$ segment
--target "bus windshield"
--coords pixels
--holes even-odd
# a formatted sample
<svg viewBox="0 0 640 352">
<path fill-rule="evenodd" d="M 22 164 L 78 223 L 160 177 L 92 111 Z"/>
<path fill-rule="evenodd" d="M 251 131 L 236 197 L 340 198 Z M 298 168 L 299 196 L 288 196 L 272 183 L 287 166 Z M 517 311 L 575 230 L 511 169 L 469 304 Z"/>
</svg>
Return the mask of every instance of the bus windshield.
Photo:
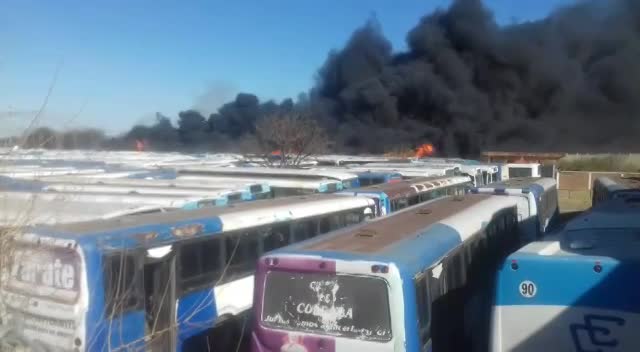
<svg viewBox="0 0 640 352">
<path fill-rule="evenodd" d="M 388 290 L 386 282 L 382 278 L 363 276 L 317 273 L 300 273 L 272 271 L 267 274 L 265 291 L 263 299 L 262 322 L 264 326 L 280 329 L 299 331 L 376 341 L 389 341 L 392 336 L 388 299 Z"/>
<path fill-rule="evenodd" d="M 72 249 L 45 246 L 25 245 L 19 245 L 14 249 L 11 270 L 11 275 L 8 281 L 8 289 L 31 296 L 36 296 L 66 303 L 74 303 L 79 295 L 80 280 L 79 255 Z"/>
</svg>

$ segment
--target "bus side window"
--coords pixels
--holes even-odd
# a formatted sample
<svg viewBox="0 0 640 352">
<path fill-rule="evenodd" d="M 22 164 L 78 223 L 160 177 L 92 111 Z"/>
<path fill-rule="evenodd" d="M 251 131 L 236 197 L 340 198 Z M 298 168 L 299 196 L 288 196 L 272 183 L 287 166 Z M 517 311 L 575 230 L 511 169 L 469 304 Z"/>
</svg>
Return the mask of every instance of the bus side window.
<svg viewBox="0 0 640 352">
<path fill-rule="evenodd" d="M 409 206 L 417 204 L 421 201 L 419 201 L 419 196 L 415 195 L 417 196 L 413 196 L 408 199 L 408 204 Z"/>
<path fill-rule="evenodd" d="M 210 238 L 212 239 L 194 241 L 184 244 L 179 247 L 179 259 L 180 287 L 182 291 L 186 291 L 196 288 L 209 285 L 213 282 L 217 281 L 223 270 L 223 263 L 221 259 L 223 254 L 222 237 Z"/>
<path fill-rule="evenodd" d="M 264 228 L 263 239 L 263 247 L 262 251 L 266 252 L 283 247 L 291 243 L 291 237 L 290 226 L 288 222 L 283 224 L 277 225 L 272 228 Z"/>
<path fill-rule="evenodd" d="M 110 255 L 103 257 L 103 265 L 105 296 L 105 304 L 107 308 L 106 314 L 110 316 L 116 316 L 132 310 L 142 309 L 144 301 L 142 291 L 142 281 L 140 277 L 141 269 L 141 265 L 137 263 L 133 254 L 119 253 L 114 255 Z"/>
<path fill-rule="evenodd" d="M 329 216 L 330 222 L 330 230 L 333 231 L 341 228 L 345 226 L 344 223 L 345 223 L 344 214 L 340 213 L 334 213 L 336 214 L 332 214 Z"/>
<path fill-rule="evenodd" d="M 228 268 L 227 271 L 227 277 L 222 279 L 225 281 L 231 280 L 233 277 L 242 276 L 249 273 L 253 270 L 258 259 L 262 248 L 261 244 L 262 236 L 257 236 L 246 233 L 226 237 L 226 248 Z M 265 231 L 264 227 L 261 231 Z"/>
<path fill-rule="evenodd" d="M 354 225 L 359 223 L 363 220 L 364 216 L 364 209 L 360 209 L 356 211 L 345 212 L 345 226 L 349 226 Z"/>
<path fill-rule="evenodd" d="M 416 299 L 416 306 L 419 324 L 419 331 L 421 343 L 424 345 L 430 340 L 430 322 L 431 318 L 430 314 L 431 308 L 431 304 L 428 286 L 427 282 L 428 278 L 427 273 L 424 272 L 419 274 L 414 278 L 414 282 Z"/>
<path fill-rule="evenodd" d="M 318 224 L 316 220 L 312 219 L 303 220 L 293 223 L 292 226 L 293 235 L 295 239 L 294 241 L 297 242 L 305 240 L 313 237 L 317 235 L 318 229 Z"/>
<path fill-rule="evenodd" d="M 406 198 L 403 198 L 396 200 L 396 210 L 400 210 L 406 208 L 408 205 L 408 199 Z"/>
<path fill-rule="evenodd" d="M 323 234 L 331 231 L 331 225 L 330 216 L 324 216 L 320 218 L 319 230 L 319 234 Z"/>
</svg>

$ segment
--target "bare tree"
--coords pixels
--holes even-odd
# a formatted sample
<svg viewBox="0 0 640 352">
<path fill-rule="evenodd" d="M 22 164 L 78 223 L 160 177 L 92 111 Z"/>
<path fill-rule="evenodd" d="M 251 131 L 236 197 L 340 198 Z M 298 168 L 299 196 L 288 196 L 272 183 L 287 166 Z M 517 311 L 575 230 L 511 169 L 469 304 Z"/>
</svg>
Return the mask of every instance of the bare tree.
<svg viewBox="0 0 640 352">
<path fill-rule="evenodd" d="M 260 120 L 256 124 L 256 137 L 261 156 L 269 166 L 284 167 L 296 167 L 312 155 L 323 152 L 326 148 L 328 140 L 325 130 L 307 112 L 292 112 L 290 113 L 270 115 Z"/>
</svg>

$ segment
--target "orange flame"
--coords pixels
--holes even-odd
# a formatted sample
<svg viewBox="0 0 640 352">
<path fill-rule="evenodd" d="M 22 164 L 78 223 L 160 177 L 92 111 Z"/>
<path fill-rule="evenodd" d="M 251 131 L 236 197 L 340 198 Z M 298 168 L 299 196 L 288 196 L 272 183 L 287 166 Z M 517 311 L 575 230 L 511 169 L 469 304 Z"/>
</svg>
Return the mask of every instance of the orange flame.
<svg viewBox="0 0 640 352">
<path fill-rule="evenodd" d="M 428 143 L 420 145 L 416 151 L 415 156 L 417 158 L 421 158 L 431 156 L 434 154 L 435 150 L 434 146 L 429 143 Z"/>
</svg>

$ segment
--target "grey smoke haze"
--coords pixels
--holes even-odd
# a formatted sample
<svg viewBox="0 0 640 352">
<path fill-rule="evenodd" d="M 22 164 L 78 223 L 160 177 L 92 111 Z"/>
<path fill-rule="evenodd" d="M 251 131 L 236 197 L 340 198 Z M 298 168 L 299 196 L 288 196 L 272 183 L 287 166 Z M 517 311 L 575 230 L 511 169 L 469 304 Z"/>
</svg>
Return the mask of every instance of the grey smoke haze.
<svg viewBox="0 0 640 352">
<path fill-rule="evenodd" d="M 205 115 L 208 115 L 215 112 L 223 105 L 234 98 L 238 91 L 234 85 L 228 82 L 220 81 L 214 81 L 208 83 L 203 93 L 199 94 L 195 100 L 192 108 L 200 112 Z"/>
</svg>

